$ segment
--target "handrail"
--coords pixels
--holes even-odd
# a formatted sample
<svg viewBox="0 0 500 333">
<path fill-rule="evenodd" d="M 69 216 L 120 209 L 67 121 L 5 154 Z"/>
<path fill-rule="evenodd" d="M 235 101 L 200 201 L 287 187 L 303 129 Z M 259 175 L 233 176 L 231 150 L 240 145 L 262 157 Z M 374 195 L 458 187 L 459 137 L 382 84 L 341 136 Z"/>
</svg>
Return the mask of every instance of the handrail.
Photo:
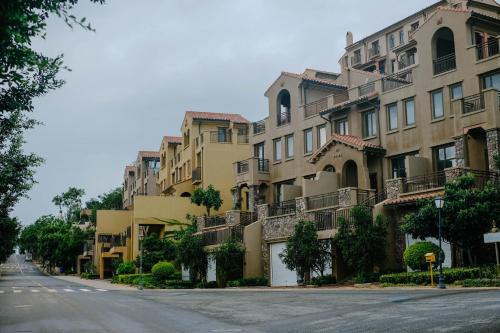
<svg viewBox="0 0 500 333">
<path fill-rule="evenodd" d="M 320 113 L 322 111 L 326 110 L 328 107 L 328 97 L 324 97 L 316 101 L 304 105 L 304 115 L 306 118 Z"/>
<path fill-rule="evenodd" d="M 269 205 L 269 215 L 270 217 L 283 215 L 290 214 L 294 214 L 296 211 L 296 201 L 294 200 L 286 200 L 288 201 L 277 202 L 279 203 L 274 203 Z"/>
<path fill-rule="evenodd" d="M 291 119 L 291 114 L 289 110 L 282 112 L 278 114 L 278 117 L 277 122 L 278 126 L 290 123 Z"/>
<path fill-rule="evenodd" d="M 476 44 L 477 56 L 477 60 L 481 60 L 499 54 L 499 42 L 498 38 L 493 38 L 489 40 L 479 44 Z"/>
<path fill-rule="evenodd" d="M 306 204 L 307 210 L 310 210 L 323 208 L 337 206 L 339 205 L 339 197 L 337 192 L 333 192 L 329 193 L 317 195 L 306 197 Z"/>
<path fill-rule="evenodd" d="M 253 134 L 259 134 L 265 132 L 266 127 L 265 124 L 265 119 L 253 123 Z"/>
<path fill-rule="evenodd" d="M 207 228 L 224 225 L 226 224 L 225 214 L 223 215 L 218 215 L 206 216 L 204 217 L 205 223 L 205 227 Z"/>
<path fill-rule="evenodd" d="M 407 69 L 409 70 L 402 71 L 389 75 L 386 76 L 382 78 L 382 89 L 384 92 L 390 90 L 398 88 L 413 83 L 413 74 L 411 69 Z"/>
<path fill-rule="evenodd" d="M 434 75 L 435 75 L 449 71 L 456 68 L 456 60 L 455 53 L 451 53 L 433 60 L 433 65 Z"/>
<path fill-rule="evenodd" d="M 373 92 L 375 91 L 375 82 L 370 82 L 359 86 L 358 88 L 359 90 L 359 96 L 363 96 Z"/>
<path fill-rule="evenodd" d="M 485 104 L 484 95 L 482 92 L 480 93 L 462 98 L 462 113 L 465 114 L 472 112 L 481 110 L 485 108 Z"/>
</svg>

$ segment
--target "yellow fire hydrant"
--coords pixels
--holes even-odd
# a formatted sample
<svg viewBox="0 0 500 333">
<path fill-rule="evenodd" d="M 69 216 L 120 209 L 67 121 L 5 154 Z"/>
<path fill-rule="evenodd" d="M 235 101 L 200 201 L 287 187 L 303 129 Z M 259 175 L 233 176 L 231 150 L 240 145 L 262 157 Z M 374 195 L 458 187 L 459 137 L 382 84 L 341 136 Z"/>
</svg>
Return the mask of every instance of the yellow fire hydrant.
<svg viewBox="0 0 500 333">
<path fill-rule="evenodd" d="M 433 265 L 435 262 L 435 254 L 431 252 L 430 253 L 426 253 L 425 256 L 426 262 L 430 263 L 429 264 L 429 268 L 431 284 L 431 287 L 434 287 L 433 272 Z"/>
</svg>

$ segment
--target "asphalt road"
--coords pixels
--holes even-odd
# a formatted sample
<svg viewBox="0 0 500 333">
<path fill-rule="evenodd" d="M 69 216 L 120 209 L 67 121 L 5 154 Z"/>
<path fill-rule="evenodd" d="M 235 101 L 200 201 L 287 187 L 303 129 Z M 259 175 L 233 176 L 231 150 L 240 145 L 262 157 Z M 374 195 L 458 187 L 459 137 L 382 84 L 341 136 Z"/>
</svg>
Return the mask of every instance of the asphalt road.
<svg viewBox="0 0 500 333">
<path fill-rule="evenodd" d="M 239 289 L 163 291 L 132 291 L 97 289 L 79 284 L 73 284 L 41 274 L 31 263 L 25 263 L 23 256 L 13 256 L 1 267 L 0 288 L 0 332 L 169 332 L 178 333 L 217 332 L 437 332 L 500 332 L 500 290 L 374 290 L 350 290 L 300 289 L 276 290 L 272 289 L 252 290 Z"/>
</svg>

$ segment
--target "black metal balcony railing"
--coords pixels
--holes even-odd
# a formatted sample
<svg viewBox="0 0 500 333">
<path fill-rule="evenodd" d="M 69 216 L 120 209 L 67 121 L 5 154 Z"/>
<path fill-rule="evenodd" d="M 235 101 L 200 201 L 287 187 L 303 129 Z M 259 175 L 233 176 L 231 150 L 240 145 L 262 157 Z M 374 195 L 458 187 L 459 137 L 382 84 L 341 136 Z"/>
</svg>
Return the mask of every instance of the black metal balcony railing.
<svg viewBox="0 0 500 333">
<path fill-rule="evenodd" d="M 390 90 L 398 88 L 413 83 L 413 74 L 411 69 L 410 69 L 386 76 L 382 79 L 382 88 L 384 92 Z"/>
<path fill-rule="evenodd" d="M 351 57 L 351 66 L 353 66 L 361 63 L 361 55 L 359 54 L 357 54 Z"/>
<path fill-rule="evenodd" d="M 237 137 L 237 143 L 240 144 L 248 144 L 249 142 L 249 138 L 248 134 L 238 134 Z"/>
<path fill-rule="evenodd" d="M 314 221 L 316 228 L 318 231 L 327 230 L 332 230 L 338 227 L 336 221 L 337 223 L 335 211 L 319 211 L 314 213 Z"/>
<path fill-rule="evenodd" d="M 477 94 L 462 98 L 462 110 L 463 114 L 465 114 L 476 111 L 483 110 L 485 107 L 484 93 L 480 93 L 478 94 Z"/>
<path fill-rule="evenodd" d="M 249 225 L 254 222 L 257 221 L 258 217 L 258 214 L 254 212 L 249 212 L 241 211 L 240 214 L 240 225 L 245 226 Z"/>
<path fill-rule="evenodd" d="M 229 227 L 221 229 L 208 231 L 203 233 L 203 237 L 204 245 L 213 245 L 222 243 L 228 241 L 232 239 L 240 242 L 243 238 L 243 227 L 240 225 L 236 225 L 238 226 Z"/>
<path fill-rule="evenodd" d="M 231 130 L 226 130 L 228 131 L 211 131 L 210 134 L 210 142 L 213 143 L 231 143 L 232 141 L 232 134 Z"/>
<path fill-rule="evenodd" d="M 383 190 L 369 197 L 364 201 L 359 201 L 358 203 L 363 206 L 372 207 L 381 202 L 382 202 L 387 199 L 387 193 L 385 187 Z"/>
<path fill-rule="evenodd" d="M 306 206 L 308 210 L 319 209 L 323 208 L 330 207 L 338 206 L 339 202 L 339 200 L 338 193 L 334 192 L 330 193 L 312 196 L 306 198 Z"/>
<path fill-rule="evenodd" d="M 434 74 L 435 75 L 446 72 L 452 70 L 456 68 L 456 60 L 455 53 L 450 53 L 450 54 L 440 57 L 435 60 L 433 60 L 433 64 Z"/>
<path fill-rule="evenodd" d="M 481 170 L 475 170 L 463 169 L 461 173 L 463 174 L 468 173 L 472 174 L 474 177 L 474 188 L 478 188 L 481 189 L 485 187 L 488 183 L 490 183 L 498 185 L 500 180 L 500 176 L 499 173 L 493 171 Z"/>
<path fill-rule="evenodd" d="M 320 112 L 325 110 L 329 107 L 327 106 L 328 100 L 328 98 L 322 98 L 322 99 L 309 103 L 304 106 L 304 115 L 306 118 L 320 113 Z"/>
<path fill-rule="evenodd" d="M 476 45 L 477 55 L 477 59 L 480 60 L 499 54 L 499 41 L 497 38 L 493 38 L 486 42 L 481 43 Z"/>
<path fill-rule="evenodd" d="M 372 58 L 380 55 L 380 47 L 376 46 L 378 47 L 373 47 L 369 49 L 369 58 Z"/>
<path fill-rule="evenodd" d="M 296 211 L 296 201 L 294 200 L 287 200 L 289 201 L 284 201 L 276 203 L 270 204 L 269 209 L 269 216 L 278 216 L 288 214 L 294 214 Z"/>
<path fill-rule="evenodd" d="M 446 178 L 445 171 L 440 171 L 434 173 L 412 177 L 406 178 L 404 185 L 404 192 L 412 192 L 417 191 L 428 190 L 443 187 L 446 182 Z"/>
<path fill-rule="evenodd" d="M 205 227 L 207 228 L 225 225 L 226 224 L 225 215 L 216 215 L 212 216 L 206 216 L 205 219 Z"/>
<path fill-rule="evenodd" d="M 372 192 L 369 190 L 361 189 L 357 189 L 356 192 L 356 202 L 359 203 L 365 202 L 371 197 L 373 192 Z"/>
<path fill-rule="evenodd" d="M 253 125 L 253 134 L 257 134 L 264 133 L 265 131 L 265 120 L 260 120 L 262 121 L 254 122 Z"/>
<path fill-rule="evenodd" d="M 278 114 L 277 123 L 278 126 L 290 123 L 291 119 L 291 114 L 289 110 L 287 111 L 285 111 Z"/>
<path fill-rule="evenodd" d="M 359 96 L 363 96 L 373 92 L 375 91 L 375 84 L 374 82 L 370 82 L 359 86 L 358 88 L 359 90 Z"/>
<path fill-rule="evenodd" d="M 202 171 L 201 167 L 197 167 L 192 170 L 192 182 L 196 182 L 201 181 L 202 175 Z"/>
<path fill-rule="evenodd" d="M 257 161 L 258 171 L 261 172 L 269 172 L 269 160 L 267 159 L 258 158 Z"/>
</svg>

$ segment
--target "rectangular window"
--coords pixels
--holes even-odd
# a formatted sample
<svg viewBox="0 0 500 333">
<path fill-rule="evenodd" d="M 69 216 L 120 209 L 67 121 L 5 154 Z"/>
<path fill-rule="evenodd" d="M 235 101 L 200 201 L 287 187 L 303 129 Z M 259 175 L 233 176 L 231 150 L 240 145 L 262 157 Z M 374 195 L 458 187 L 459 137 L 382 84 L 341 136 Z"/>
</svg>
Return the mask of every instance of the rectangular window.
<svg viewBox="0 0 500 333">
<path fill-rule="evenodd" d="M 496 73 L 495 73 L 483 76 L 482 79 L 482 88 L 485 89 L 494 88 L 498 90 L 500 90 L 500 72 Z"/>
<path fill-rule="evenodd" d="M 254 157 L 256 157 L 260 159 L 264 159 L 264 142 L 260 142 L 262 143 L 255 144 L 254 147 Z"/>
<path fill-rule="evenodd" d="M 322 125 L 317 127 L 318 135 L 318 147 L 321 147 L 326 143 L 327 139 L 326 129 L 326 125 Z"/>
<path fill-rule="evenodd" d="M 376 122 L 375 111 L 369 111 L 362 114 L 363 122 L 363 135 L 364 137 L 368 137 L 375 136 L 377 133 L 377 127 Z"/>
<path fill-rule="evenodd" d="M 439 90 L 432 92 L 431 93 L 432 108 L 433 116 L 434 119 L 442 118 L 444 115 L 444 113 L 443 92 L 441 88 Z"/>
<path fill-rule="evenodd" d="M 218 127 L 218 142 L 221 143 L 228 142 L 228 128 L 224 127 Z"/>
<path fill-rule="evenodd" d="M 288 159 L 293 157 L 294 155 L 294 139 L 293 135 L 289 135 L 285 137 L 286 147 L 286 158 Z"/>
<path fill-rule="evenodd" d="M 274 152 L 274 161 L 281 161 L 282 157 L 281 148 L 281 138 L 279 138 L 273 140 Z"/>
<path fill-rule="evenodd" d="M 304 153 L 308 154 L 313 152 L 313 132 L 312 128 L 310 128 L 305 130 L 304 131 Z"/>
<path fill-rule="evenodd" d="M 436 161 L 437 171 L 441 171 L 447 168 L 454 167 L 456 166 L 456 153 L 454 144 L 453 144 L 445 146 L 439 147 L 435 149 L 435 155 Z"/>
<path fill-rule="evenodd" d="M 391 159 L 392 171 L 392 178 L 399 178 L 406 177 L 405 160 L 405 156 L 400 156 Z"/>
<path fill-rule="evenodd" d="M 342 135 L 347 135 L 349 134 L 348 125 L 348 120 L 346 119 L 340 119 L 342 120 L 337 120 L 335 123 L 335 130 L 337 134 Z"/>
<path fill-rule="evenodd" d="M 392 33 L 389 37 L 389 48 L 391 49 L 395 47 L 395 38 L 393 34 Z"/>
<path fill-rule="evenodd" d="M 402 45 L 404 44 L 404 30 L 400 30 L 399 33 L 399 44 Z"/>
<path fill-rule="evenodd" d="M 391 73 L 395 73 L 396 69 L 396 65 L 394 64 L 396 64 L 396 60 L 394 59 L 392 59 L 391 62 Z"/>
<path fill-rule="evenodd" d="M 462 86 L 460 82 L 459 84 L 457 84 L 450 86 L 450 92 L 451 98 L 452 100 L 459 99 L 463 97 Z"/>
<path fill-rule="evenodd" d="M 398 104 L 394 103 L 392 104 L 387 106 L 387 113 L 388 131 L 393 130 L 398 128 L 398 112 L 397 105 Z"/>
<path fill-rule="evenodd" d="M 406 126 L 410 126 L 415 124 L 415 103 L 413 98 L 404 101 L 405 115 L 405 122 Z"/>
</svg>

